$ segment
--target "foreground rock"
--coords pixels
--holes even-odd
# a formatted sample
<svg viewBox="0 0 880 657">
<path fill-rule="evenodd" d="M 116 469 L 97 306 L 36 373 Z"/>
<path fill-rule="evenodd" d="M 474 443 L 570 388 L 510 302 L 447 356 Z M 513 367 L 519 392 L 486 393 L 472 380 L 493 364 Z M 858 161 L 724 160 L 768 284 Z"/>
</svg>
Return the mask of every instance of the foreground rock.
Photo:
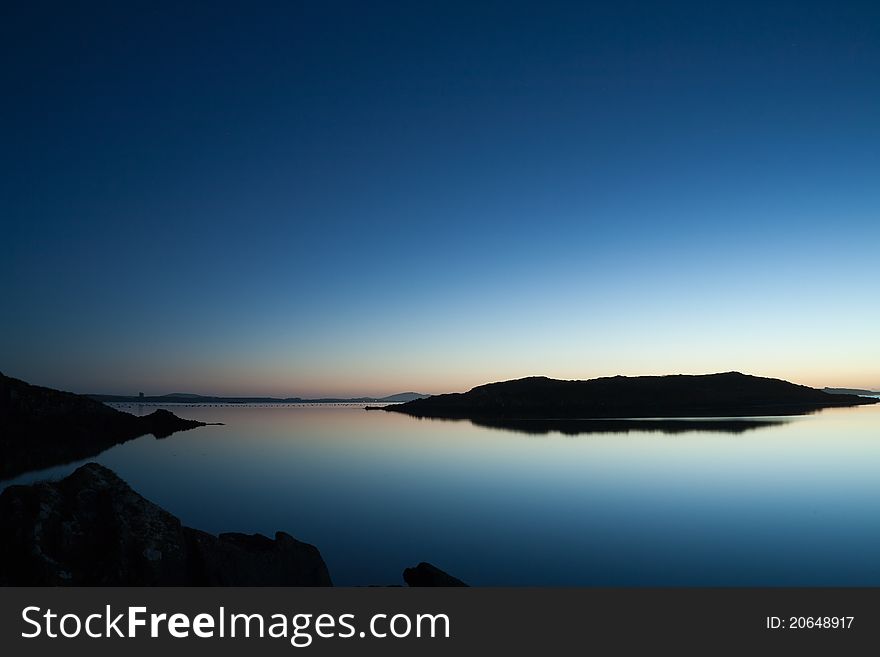
<svg viewBox="0 0 880 657">
<path fill-rule="evenodd" d="M 478 386 L 468 392 L 439 395 L 384 407 L 386 411 L 404 413 L 419 417 L 456 418 L 488 420 L 622 418 L 741 417 L 805 414 L 829 407 L 841 407 L 879 403 L 880 399 L 846 394 L 833 394 L 781 380 L 730 372 L 720 374 L 629 377 L 620 376 L 581 381 L 566 381 L 535 377 Z"/>
<path fill-rule="evenodd" d="M 216 536 L 183 526 L 178 518 L 139 495 L 110 470 L 91 462 L 61 481 L 8 488 L 0 496 L 0 585 L 171 586 L 331 586 L 330 575 L 316 547 L 279 532 L 274 540 L 261 535 L 223 534 Z"/>
<path fill-rule="evenodd" d="M 411 587 L 467 587 L 467 584 L 443 571 L 429 563 L 425 562 L 421 562 L 416 567 L 406 568 L 403 572 L 403 578 L 407 585 Z"/>
<path fill-rule="evenodd" d="M 315 546 L 297 540 L 285 532 L 276 532 L 274 540 L 260 534 L 224 533 L 217 537 L 202 531 L 184 528 L 197 547 L 198 561 L 195 581 L 212 586 L 331 586 L 332 582 L 326 564 Z"/>
<path fill-rule="evenodd" d="M 205 426 L 203 422 L 183 419 L 166 410 L 158 410 L 146 416 L 139 417 L 122 412 L 84 396 L 33 385 L 0 374 L 0 480 L 11 478 L 22 473 L 91 457 L 112 446 L 143 435 L 152 434 L 158 438 L 164 438 L 175 432 Z"/>
</svg>

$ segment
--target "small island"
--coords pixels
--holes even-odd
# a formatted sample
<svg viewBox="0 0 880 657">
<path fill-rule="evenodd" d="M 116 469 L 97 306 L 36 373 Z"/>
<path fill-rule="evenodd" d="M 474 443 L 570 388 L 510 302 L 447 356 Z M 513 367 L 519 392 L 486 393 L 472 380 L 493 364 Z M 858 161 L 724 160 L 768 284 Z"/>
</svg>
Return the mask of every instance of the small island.
<svg viewBox="0 0 880 657">
<path fill-rule="evenodd" d="M 263 535 L 231 532 L 215 535 L 183 525 L 179 518 L 138 494 L 113 472 L 97 463 L 87 463 L 62 480 L 7 487 L 0 496 L 0 582 L 0 586 L 300 586 L 323 587 L 333 585 L 328 568 L 318 548 L 279 530 L 273 539 Z M 409 587 L 443 587 L 468 585 L 428 562 L 403 570 L 403 579 Z"/>
<path fill-rule="evenodd" d="M 583 380 L 558 380 L 545 377 L 532 377 L 478 386 L 465 393 L 444 394 L 383 407 L 384 411 L 408 414 L 415 417 L 484 420 L 652 418 L 727 417 L 759 417 L 807 414 L 826 408 L 879 403 L 880 399 L 847 394 L 835 394 L 778 379 L 751 376 L 737 372 L 714 374 L 625 377 L 620 376 Z"/>
</svg>

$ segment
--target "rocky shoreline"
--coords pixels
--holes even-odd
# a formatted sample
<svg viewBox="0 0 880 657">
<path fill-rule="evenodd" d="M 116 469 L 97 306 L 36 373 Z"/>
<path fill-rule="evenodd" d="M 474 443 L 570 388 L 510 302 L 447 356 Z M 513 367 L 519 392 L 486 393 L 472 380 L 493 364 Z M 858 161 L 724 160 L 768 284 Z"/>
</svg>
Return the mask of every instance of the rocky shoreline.
<svg viewBox="0 0 880 657">
<path fill-rule="evenodd" d="M 23 473 L 92 457 L 113 446 L 150 433 L 157 438 L 164 438 L 176 432 L 188 430 L 207 425 L 203 422 L 181 418 L 162 408 L 144 416 L 137 416 L 119 411 L 84 396 L 34 385 L 0 374 L 0 480 L 10 479 Z"/>
<path fill-rule="evenodd" d="M 0 497 L 0 586 L 333 586 L 330 573 L 318 549 L 283 532 L 277 532 L 274 539 L 258 534 L 223 533 L 218 536 L 182 525 L 177 517 L 142 497 L 112 471 L 96 463 L 88 463 L 60 481 L 7 487 Z M 424 562 L 403 572 L 404 581 L 410 586 L 466 586 L 463 582 Z"/>
</svg>

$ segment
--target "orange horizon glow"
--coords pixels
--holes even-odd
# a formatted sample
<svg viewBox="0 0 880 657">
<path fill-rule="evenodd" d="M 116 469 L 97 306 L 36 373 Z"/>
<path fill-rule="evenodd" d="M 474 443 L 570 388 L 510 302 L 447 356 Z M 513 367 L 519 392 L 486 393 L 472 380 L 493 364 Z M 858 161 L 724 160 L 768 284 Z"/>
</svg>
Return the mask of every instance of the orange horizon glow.
<svg viewBox="0 0 880 657">
<path fill-rule="evenodd" d="M 262 377 L 256 372 L 245 373 L 240 376 L 227 375 L 221 378 L 183 377 L 177 380 L 156 378 L 130 390 L 108 385 L 98 389 L 84 389 L 80 386 L 61 387 L 79 393 L 136 395 L 140 392 L 150 395 L 189 393 L 207 396 L 229 396 L 325 398 L 382 397 L 404 392 L 435 394 L 463 392 L 484 384 L 536 376 L 562 380 L 584 380 L 616 376 L 658 376 L 678 374 L 699 375 L 736 371 L 755 376 L 779 379 L 815 388 L 846 388 L 872 390 L 880 390 L 880 384 L 866 372 L 854 372 L 852 376 L 839 373 L 796 372 L 786 375 L 777 371 L 732 369 L 664 371 L 660 370 L 644 371 L 635 370 L 578 372 L 566 369 L 535 371 L 512 368 L 487 375 L 470 374 L 412 377 L 401 375 L 382 379 L 364 374 L 352 375 L 334 380 L 328 376 L 320 376 L 300 381 L 288 377 L 272 378 Z M 36 385 L 51 385 L 41 381 L 27 381 Z"/>
</svg>

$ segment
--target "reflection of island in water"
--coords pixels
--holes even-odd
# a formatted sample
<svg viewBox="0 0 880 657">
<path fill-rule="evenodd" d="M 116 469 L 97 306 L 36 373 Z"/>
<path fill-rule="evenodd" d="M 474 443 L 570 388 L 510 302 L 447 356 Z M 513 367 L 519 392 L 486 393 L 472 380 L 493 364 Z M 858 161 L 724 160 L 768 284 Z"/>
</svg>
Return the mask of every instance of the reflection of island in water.
<svg viewBox="0 0 880 657">
<path fill-rule="evenodd" d="M 571 436 L 585 434 L 626 434 L 632 432 L 679 434 L 695 432 L 741 434 L 745 432 L 781 425 L 789 420 L 773 419 L 730 418 L 713 420 L 705 419 L 549 419 L 496 420 L 470 419 L 471 423 L 477 426 L 532 435 L 545 435 L 553 432 Z"/>
</svg>

